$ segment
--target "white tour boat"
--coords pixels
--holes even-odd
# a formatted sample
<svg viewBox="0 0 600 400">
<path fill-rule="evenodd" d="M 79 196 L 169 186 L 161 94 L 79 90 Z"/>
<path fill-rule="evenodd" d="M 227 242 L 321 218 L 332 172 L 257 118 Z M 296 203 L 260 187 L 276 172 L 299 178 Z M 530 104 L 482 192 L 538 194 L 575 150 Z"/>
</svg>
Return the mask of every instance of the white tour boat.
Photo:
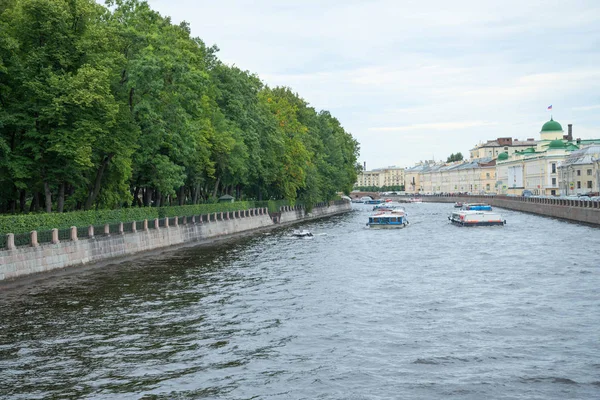
<svg viewBox="0 0 600 400">
<path fill-rule="evenodd" d="M 379 212 L 369 217 L 369 220 L 367 224 L 370 228 L 379 229 L 397 229 L 406 227 L 409 223 L 406 217 L 405 211 L 400 209 L 395 209 L 395 210 Z"/>
<path fill-rule="evenodd" d="M 462 226 L 492 226 L 497 225 L 502 226 L 506 224 L 506 221 L 502 219 L 501 215 L 495 212 L 485 211 L 465 210 L 453 211 L 448 218 L 454 224 Z"/>
</svg>

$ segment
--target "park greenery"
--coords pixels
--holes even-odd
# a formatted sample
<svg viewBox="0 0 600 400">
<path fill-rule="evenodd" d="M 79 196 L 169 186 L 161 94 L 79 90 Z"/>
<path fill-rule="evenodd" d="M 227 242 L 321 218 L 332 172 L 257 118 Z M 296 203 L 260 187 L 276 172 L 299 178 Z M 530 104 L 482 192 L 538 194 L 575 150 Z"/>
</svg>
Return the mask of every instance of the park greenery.
<svg viewBox="0 0 600 400">
<path fill-rule="evenodd" d="M 236 199 L 253 201 L 285 199 L 292 204 L 297 201 L 309 204 L 334 199 L 337 192 L 349 192 L 356 180 L 358 143 L 329 112 L 316 110 L 290 88 L 266 86 L 257 75 L 219 61 L 217 46 L 208 47 L 200 38 L 192 37 L 188 23 L 175 24 L 139 0 L 108 0 L 104 6 L 92 0 L 3 0 L 0 4 L 0 200 L 0 213 L 56 212 L 193 205 L 212 202 L 223 194 L 233 195 Z M 154 213 L 143 213 L 132 218 L 154 217 Z M 86 213 L 82 218 L 85 223 L 94 223 Z M 111 215 L 108 219 L 123 219 L 123 215 Z"/>
<path fill-rule="evenodd" d="M 390 185 L 381 187 L 377 186 L 358 186 L 353 189 L 356 190 L 363 192 L 397 192 L 404 191 L 405 189 L 404 185 Z"/>
</svg>

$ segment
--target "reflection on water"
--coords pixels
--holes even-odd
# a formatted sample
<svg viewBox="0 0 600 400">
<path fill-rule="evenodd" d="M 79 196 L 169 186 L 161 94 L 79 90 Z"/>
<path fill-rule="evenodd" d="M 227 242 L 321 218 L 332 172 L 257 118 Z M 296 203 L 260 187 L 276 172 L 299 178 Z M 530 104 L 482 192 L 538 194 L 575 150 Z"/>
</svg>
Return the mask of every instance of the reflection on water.
<svg viewBox="0 0 600 400">
<path fill-rule="evenodd" d="M 505 210 L 506 227 L 462 228 L 449 225 L 446 218 L 453 205 L 437 204 L 408 204 L 411 226 L 402 230 L 370 230 L 365 227 L 368 206 L 357 205 L 353 213 L 301 225 L 316 235 L 310 240 L 289 237 L 293 227 L 209 248 L 191 248 L 102 268 L 88 269 L 0 292 L 0 397 L 15 399 L 52 398 L 136 399 L 140 398 L 307 399 L 469 398 L 582 399 L 600 398 L 600 290 L 600 229 Z"/>
</svg>

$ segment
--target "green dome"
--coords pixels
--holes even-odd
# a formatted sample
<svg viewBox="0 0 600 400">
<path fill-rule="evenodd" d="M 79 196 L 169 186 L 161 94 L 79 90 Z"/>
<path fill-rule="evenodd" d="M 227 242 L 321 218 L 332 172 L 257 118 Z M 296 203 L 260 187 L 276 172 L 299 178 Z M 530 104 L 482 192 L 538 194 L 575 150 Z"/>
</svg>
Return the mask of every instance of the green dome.
<svg viewBox="0 0 600 400">
<path fill-rule="evenodd" d="M 531 148 L 528 148 L 524 150 L 523 149 L 522 153 L 528 153 L 526 154 L 535 153 L 535 149 Z"/>
<path fill-rule="evenodd" d="M 542 132 L 563 131 L 562 126 L 556 121 L 554 121 L 551 117 L 551 120 L 545 123 L 542 127 L 541 132 Z"/>
<path fill-rule="evenodd" d="M 566 147 L 562 140 L 557 139 L 550 142 L 548 149 L 563 149 Z"/>
<path fill-rule="evenodd" d="M 569 143 L 566 148 L 567 150 L 572 151 L 579 150 L 579 147 L 572 143 Z"/>
<path fill-rule="evenodd" d="M 507 152 L 503 152 L 498 155 L 497 160 L 500 161 L 506 160 L 510 157 L 509 156 Z"/>
</svg>

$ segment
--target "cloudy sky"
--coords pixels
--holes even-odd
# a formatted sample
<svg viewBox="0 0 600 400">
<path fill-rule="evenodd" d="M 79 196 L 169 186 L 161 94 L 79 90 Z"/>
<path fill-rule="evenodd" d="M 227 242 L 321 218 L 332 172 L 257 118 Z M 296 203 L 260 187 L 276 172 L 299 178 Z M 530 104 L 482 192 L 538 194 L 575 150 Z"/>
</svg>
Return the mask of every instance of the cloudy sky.
<svg viewBox="0 0 600 400">
<path fill-rule="evenodd" d="M 462 152 L 464 156 L 478 142 L 505 136 L 521 139 L 538 138 L 541 125 L 550 118 L 549 104 L 553 106 L 552 115 L 566 128 L 572 122 L 575 137 L 600 139 L 600 1 L 527 1 L 437 0 L 433 1 L 281 0 L 149 0 L 151 7 L 176 22 L 184 20 L 190 23 L 193 35 L 202 38 L 207 45 L 218 45 L 220 60 L 257 74 L 269 86 L 287 85 L 318 110 L 328 109 L 361 144 L 360 162 L 366 161 L 368 169 L 393 165 L 408 166 L 425 159 L 446 159 L 451 153 Z"/>
</svg>

